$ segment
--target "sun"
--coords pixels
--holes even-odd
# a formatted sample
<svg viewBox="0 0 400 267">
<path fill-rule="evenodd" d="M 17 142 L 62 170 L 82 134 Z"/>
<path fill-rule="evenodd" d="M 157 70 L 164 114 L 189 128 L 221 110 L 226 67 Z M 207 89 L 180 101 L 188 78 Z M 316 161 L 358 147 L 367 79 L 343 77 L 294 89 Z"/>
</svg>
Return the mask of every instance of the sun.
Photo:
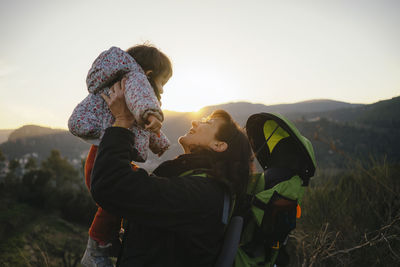
<svg viewBox="0 0 400 267">
<path fill-rule="evenodd" d="M 182 69 L 174 70 L 174 74 L 164 87 L 164 93 L 161 100 L 163 109 L 182 112 L 195 112 L 206 106 L 214 105 L 226 102 L 233 101 L 237 98 L 237 91 L 234 85 L 228 77 L 211 70 L 205 67 L 188 70 L 189 69 L 183 70 Z"/>
</svg>

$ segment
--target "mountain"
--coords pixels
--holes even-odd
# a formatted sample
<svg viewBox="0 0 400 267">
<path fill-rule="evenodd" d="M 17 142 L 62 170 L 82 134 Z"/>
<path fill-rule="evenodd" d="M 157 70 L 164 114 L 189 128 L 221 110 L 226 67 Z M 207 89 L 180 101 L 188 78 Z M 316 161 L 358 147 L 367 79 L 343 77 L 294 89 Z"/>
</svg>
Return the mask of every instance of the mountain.
<svg viewBox="0 0 400 267">
<path fill-rule="evenodd" d="M 223 109 L 229 112 L 241 126 L 245 126 L 248 117 L 253 114 L 263 112 L 269 112 L 280 113 L 288 117 L 313 144 L 319 166 L 327 168 L 346 167 L 351 158 L 355 160 L 367 160 L 371 158 L 380 159 L 386 156 L 388 162 L 400 162 L 400 142 L 397 138 L 400 133 L 400 118 L 396 115 L 400 113 L 400 96 L 368 105 L 360 104 L 353 104 L 329 100 L 315 100 L 289 104 L 273 105 L 269 106 L 244 102 L 229 103 L 206 107 L 195 113 L 166 112 L 166 118 L 163 126 L 163 130 L 173 143 L 171 147 L 160 160 L 151 155 L 147 164 L 150 169 L 155 167 L 162 160 L 170 158 L 181 153 L 181 149 L 176 140 L 190 128 L 190 121 L 207 116 L 214 110 Z"/>
<path fill-rule="evenodd" d="M 88 150 L 90 145 L 69 133 L 67 130 L 55 129 L 33 125 L 27 125 L 13 131 L 9 136 L 7 142 L 0 144 L 0 149 L 5 156 L 9 159 L 20 158 L 27 155 L 35 156 L 40 161 L 48 157 L 51 150 L 59 150 L 63 156 L 68 158 L 72 161 L 75 161 L 75 164 L 79 164 L 80 158 L 85 156 L 85 154 Z"/>
<path fill-rule="evenodd" d="M 9 135 L 8 140 L 12 142 L 17 140 L 20 139 L 24 139 L 38 137 L 55 134 L 62 132 L 64 130 L 58 129 L 54 129 L 46 127 L 43 127 L 35 125 L 26 125 L 21 127 L 14 131 Z"/>
<path fill-rule="evenodd" d="M 171 142 L 171 148 L 160 158 L 150 153 L 148 161 L 140 165 L 150 170 L 155 168 L 161 161 L 170 159 L 183 152 L 177 141 L 179 137 L 183 135 L 190 129 L 192 120 L 200 119 L 210 114 L 215 109 L 226 109 L 241 126 L 245 126 L 247 119 L 251 114 L 263 112 L 271 112 L 280 113 L 288 117 L 299 129 L 313 143 L 319 167 L 344 167 L 347 163 L 349 158 L 366 160 L 371 156 L 378 158 L 386 156 L 389 162 L 400 162 L 400 142 L 397 137 L 400 133 L 400 120 L 396 114 L 400 114 L 400 96 L 394 98 L 367 105 L 347 103 L 329 100 L 317 100 L 288 104 L 273 105 L 269 106 L 244 102 L 229 103 L 205 107 L 197 112 L 184 112 L 164 111 L 165 119 L 162 130 L 167 135 Z M 11 133 L 8 141 L 0 145 L 0 149 L 8 159 L 17 158 L 27 154 L 35 152 L 40 160 L 46 158 L 52 149 L 60 150 L 61 154 L 72 161 L 79 162 L 81 158 L 85 156 L 89 148 L 88 144 L 64 130 L 54 129 L 29 125 L 20 128 Z"/>
<path fill-rule="evenodd" d="M 301 113 L 322 112 L 341 109 L 346 108 L 351 108 L 364 106 L 364 104 L 354 104 L 332 100 L 324 99 L 318 99 L 316 100 L 311 100 L 288 104 L 281 104 L 271 105 L 267 106 L 262 104 L 253 104 L 246 102 L 233 102 L 219 105 L 211 106 L 204 107 L 200 112 L 208 112 L 211 110 L 218 108 L 232 111 L 245 110 L 252 114 L 255 113 L 260 112 L 260 110 L 267 112 L 274 112 L 284 114 L 297 113 Z"/>
<path fill-rule="evenodd" d="M 150 169 L 156 167 L 159 162 L 177 155 L 182 151 L 176 140 L 190 128 L 190 120 L 199 119 L 208 115 L 214 110 L 223 109 L 229 112 L 241 126 L 245 126 L 247 119 L 251 114 L 265 112 L 281 113 L 290 119 L 308 139 L 312 141 L 317 159 L 318 166 L 331 168 L 344 167 L 350 162 L 349 158 L 356 160 L 367 160 L 371 157 L 381 159 L 386 156 L 389 162 L 400 162 L 400 143 L 397 139 L 400 129 L 399 118 L 395 115 L 400 114 L 400 96 L 368 105 L 347 103 L 329 100 L 316 100 L 301 102 L 293 104 L 285 104 L 269 106 L 244 102 L 229 103 L 206 107 L 195 113 L 166 112 L 166 118 L 163 126 L 163 130 L 173 143 L 170 149 L 159 159 L 153 155 L 149 155 L 149 160 L 145 165 Z M 385 128 L 379 127 L 384 124 Z"/>
<path fill-rule="evenodd" d="M 9 135 L 15 130 L 13 129 L 0 129 L 0 144 L 8 140 Z"/>
<path fill-rule="evenodd" d="M 388 128 L 396 127 L 400 127 L 400 96 L 391 99 L 385 100 L 380 101 L 373 104 L 368 105 L 364 105 L 358 108 L 346 108 L 335 110 L 317 113 L 316 112 L 307 114 L 307 117 L 314 117 L 318 116 L 328 118 L 335 121 L 341 122 L 345 122 L 361 124 L 366 125 L 373 125 Z"/>
<path fill-rule="evenodd" d="M 331 100 L 323 99 L 315 100 L 304 101 L 296 103 L 290 104 L 282 104 L 272 105 L 254 104 L 246 102 L 235 102 L 218 105 L 203 107 L 198 113 L 205 116 L 211 112 L 216 109 L 223 109 L 227 111 L 242 125 L 244 125 L 250 115 L 257 113 L 264 112 L 268 112 L 279 113 L 287 116 L 294 119 L 302 116 L 309 113 L 318 113 L 325 112 L 342 109 L 347 109 L 361 107 L 365 105 L 361 104 L 354 104 L 343 102 Z"/>
</svg>

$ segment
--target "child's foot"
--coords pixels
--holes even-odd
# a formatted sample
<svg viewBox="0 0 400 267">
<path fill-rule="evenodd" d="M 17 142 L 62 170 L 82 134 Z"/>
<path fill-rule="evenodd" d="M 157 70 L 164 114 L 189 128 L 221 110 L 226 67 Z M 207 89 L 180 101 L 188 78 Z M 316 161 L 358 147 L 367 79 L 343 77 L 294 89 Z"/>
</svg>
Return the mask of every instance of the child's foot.
<svg viewBox="0 0 400 267">
<path fill-rule="evenodd" d="M 99 245 L 98 243 L 89 236 L 89 237 L 86 249 L 81 261 L 81 265 L 88 267 L 114 267 L 114 266 L 109 257 L 110 255 L 110 249 L 112 245 L 110 243 L 104 246 Z"/>
</svg>

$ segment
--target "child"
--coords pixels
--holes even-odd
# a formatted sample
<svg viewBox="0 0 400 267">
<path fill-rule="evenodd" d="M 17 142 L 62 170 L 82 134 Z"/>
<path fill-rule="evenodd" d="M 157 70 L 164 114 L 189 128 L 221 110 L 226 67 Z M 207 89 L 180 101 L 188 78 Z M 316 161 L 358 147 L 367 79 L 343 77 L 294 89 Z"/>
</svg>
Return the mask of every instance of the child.
<svg viewBox="0 0 400 267">
<path fill-rule="evenodd" d="M 105 129 L 113 124 L 114 119 L 101 95 L 103 93 L 107 95 L 112 84 L 124 77 L 126 78 L 125 95 L 127 105 L 135 118 L 135 124 L 131 129 L 135 136 L 135 148 L 138 152 L 135 161 L 144 162 L 147 158 L 148 148 L 154 153 L 160 155 L 169 147 L 169 141 L 160 130 L 163 119 L 163 114 L 160 108 L 160 96 L 163 92 L 163 87 L 172 75 L 172 65 L 167 56 L 154 47 L 146 45 L 138 45 L 124 51 L 114 46 L 101 54 L 94 62 L 87 76 L 87 83 L 89 94 L 74 110 L 69 120 L 68 125 L 71 133 L 87 141 L 92 143 L 85 165 L 85 177 L 86 185 L 90 190 L 90 176 L 99 143 L 104 133 Z M 99 207 L 89 230 L 89 241 L 81 263 L 86 266 L 113 266 L 109 258 L 111 247 L 114 252 L 119 241 L 118 236 L 120 230 L 121 218 L 114 216 Z"/>
</svg>

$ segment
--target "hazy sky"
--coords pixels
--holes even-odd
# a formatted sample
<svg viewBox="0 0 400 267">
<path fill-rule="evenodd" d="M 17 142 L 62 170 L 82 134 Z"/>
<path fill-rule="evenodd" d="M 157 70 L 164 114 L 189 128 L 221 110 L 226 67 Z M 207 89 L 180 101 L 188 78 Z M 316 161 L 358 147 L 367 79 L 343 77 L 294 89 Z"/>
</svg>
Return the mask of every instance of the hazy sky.
<svg viewBox="0 0 400 267">
<path fill-rule="evenodd" d="M 0 0 L 0 129 L 18 127 L 28 123 L 56 127 L 66 128 L 68 119 L 73 109 L 87 94 L 85 81 L 87 72 L 97 55 L 112 46 L 118 46 L 125 49 L 135 44 L 150 41 L 170 57 L 174 67 L 174 75 L 164 89 L 162 100 L 164 109 L 183 111 L 199 110 L 202 106 L 233 101 L 245 101 L 268 104 L 290 103 L 311 99 L 326 98 L 355 103 L 370 103 L 400 95 L 400 1 L 370 0 L 271 1 L 263 0 L 220 1 L 216 0 L 105 1 L 73 0 L 64 1 L 48 0 Z"/>
</svg>

